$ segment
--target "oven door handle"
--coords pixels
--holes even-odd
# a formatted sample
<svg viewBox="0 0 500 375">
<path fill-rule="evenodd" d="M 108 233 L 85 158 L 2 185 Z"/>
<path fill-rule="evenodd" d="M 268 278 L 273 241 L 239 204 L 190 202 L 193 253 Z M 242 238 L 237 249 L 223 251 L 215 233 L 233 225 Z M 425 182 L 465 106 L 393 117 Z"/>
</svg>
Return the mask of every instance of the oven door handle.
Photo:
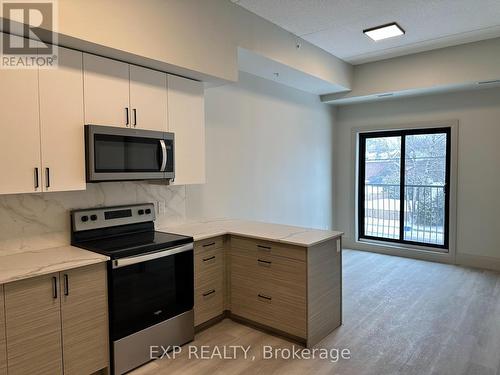
<svg viewBox="0 0 500 375">
<path fill-rule="evenodd" d="M 112 260 L 112 268 L 115 269 L 144 262 L 161 258 L 184 252 L 193 250 L 193 244 L 191 243 L 179 247 L 171 248 L 167 250 L 146 254 L 138 256 L 124 258 Z"/>
<path fill-rule="evenodd" d="M 164 172 L 166 168 L 167 160 L 167 153 L 165 141 L 163 139 L 159 141 L 160 143 L 161 148 L 162 152 L 162 163 L 160 169 L 161 172 Z"/>
</svg>

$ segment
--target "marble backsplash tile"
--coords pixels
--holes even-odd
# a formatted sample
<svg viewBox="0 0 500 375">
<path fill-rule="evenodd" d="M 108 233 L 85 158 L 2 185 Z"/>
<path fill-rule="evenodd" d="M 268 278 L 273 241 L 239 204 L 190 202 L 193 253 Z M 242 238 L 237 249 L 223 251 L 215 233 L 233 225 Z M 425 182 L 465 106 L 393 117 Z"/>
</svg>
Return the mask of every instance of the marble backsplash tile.
<svg viewBox="0 0 500 375">
<path fill-rule="evenodd" d="M 69 212 L 73 209 L 151 202 L 151 203 L 164 202 L 165 208 L 164 213 L 158 214 L 156 223 L 157 227 L 181 223 L 186 220 L 186 191 L 185 186 L 168 186 L 159 184 L 140 182 L 108 182 L 110 183 L 88 184 L 86 191 L 10 195 L 0 196 L 0 252 L 17 252 L 69 244 L 70 238 L 70 223 Z"/>
</svg>

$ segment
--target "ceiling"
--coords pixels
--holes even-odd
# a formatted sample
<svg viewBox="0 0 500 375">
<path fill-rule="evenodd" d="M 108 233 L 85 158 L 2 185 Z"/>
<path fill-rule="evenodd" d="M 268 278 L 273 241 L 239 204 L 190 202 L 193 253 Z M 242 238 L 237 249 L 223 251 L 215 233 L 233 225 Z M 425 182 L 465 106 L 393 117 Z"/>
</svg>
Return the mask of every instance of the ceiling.
<svg viewBox="0 0 500 375">
<path fill-rule="evenodd" d="M 500 0 L 232 0 L 233 2 L 299 36 L 317 46 L 342 59 L 353 64 L 358 64 L 454 45 L 496 37 L 500 37 Z M 396 21 L 407 33 L 403 36 L 375 42 L 363 34 L 361 30 Z"/>
</svg>

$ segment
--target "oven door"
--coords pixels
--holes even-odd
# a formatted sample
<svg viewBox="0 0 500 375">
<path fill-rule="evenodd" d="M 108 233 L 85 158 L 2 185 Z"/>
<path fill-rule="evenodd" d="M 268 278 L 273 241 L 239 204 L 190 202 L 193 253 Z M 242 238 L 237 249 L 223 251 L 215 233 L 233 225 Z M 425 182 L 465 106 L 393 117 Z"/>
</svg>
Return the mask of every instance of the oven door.
<svg viewBox="0 0 500 375">
<path fill-rule="evenodd" d="M 85 125 L 86 138 L 86 156 L 87 182 L 126 180 L 174 179 L 174 135 L 170 133 L 154 131 L 90 125 Z"/>
<path fill-rule="evenodd" d="M 140 256 L 112 260 L 109 281 L 109 299 L 111 340 L 115 341 L 193 309 L 194 295 L 193 245 L 190 244 Z"/>
</svg>

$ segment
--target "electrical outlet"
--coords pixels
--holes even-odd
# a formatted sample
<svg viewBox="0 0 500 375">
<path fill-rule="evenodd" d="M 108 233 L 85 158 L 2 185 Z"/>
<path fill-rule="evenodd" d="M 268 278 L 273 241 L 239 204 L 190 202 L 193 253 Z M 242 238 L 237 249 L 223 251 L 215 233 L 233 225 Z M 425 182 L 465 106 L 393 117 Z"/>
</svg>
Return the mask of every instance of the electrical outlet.
<svg viewBox="0 0 500 375">
<path fill-rule="evenodd" d="M 157 200 L 158 211 L 157 209 L 158 214 L 160 214 L 161 215 L 166 213 L 166 201 L 162 200 L 158 201 Z"/>
</svg>

